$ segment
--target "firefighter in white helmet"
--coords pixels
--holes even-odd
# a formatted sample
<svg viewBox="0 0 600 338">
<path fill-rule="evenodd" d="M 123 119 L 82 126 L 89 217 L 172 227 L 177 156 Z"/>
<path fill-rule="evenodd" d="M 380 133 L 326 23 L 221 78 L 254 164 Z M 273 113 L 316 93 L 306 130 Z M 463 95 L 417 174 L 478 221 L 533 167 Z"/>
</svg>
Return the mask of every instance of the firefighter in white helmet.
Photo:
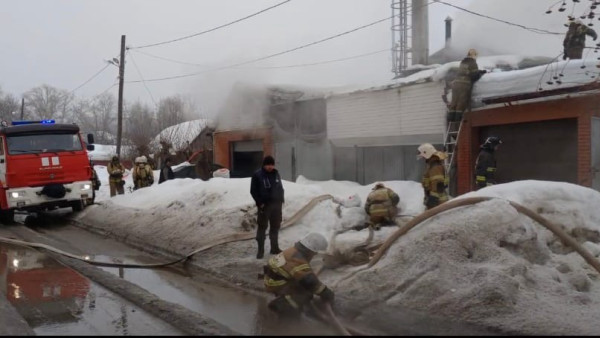
<svg viewBox="0 0 600 338">
<path fill-rule="evenodd" d="M 133 172 L 132 176 L 134 183 L 134 190 L 142 188 L 147 187 L 153 184 L 154 182 L 153 172 L 150 166 L 148 165 L 146 156 L 143 155 L 135 159 L 135 165 L 132 170 Z"/>
<path fill-rule="evenodd" d="M 437 150 L 431 143 L 424 143 L 418 147 L 418 154 L 417 158 L 424 158 L 426 162 L 426 169 L 422 179 L 422 184 L 424 191 L 424 204 L 426 209 L 430 209 L 442 203 L 446 202 L 449 198 L 446 189 L 448 184 L 448 180 L 446 176 L 443 160 L 447 158 L 447 154 Z"/>
<path fill-rule="evenodd" d="M 312 299 L 314 294 L 319 295 L 321 300 L 325 302 L 334 303 L 334 292 L 321 282 L 311 268 L 310 262 L 315 255 L 326 250 L 328 245 L 327 239 L 319 233 L 310 233 L 293 246 L 270 258 L 267 265 L 263 266 L 264 274 L 264 284 L 267 291 L 275 294 L 276 298 L 268 304 L 268 308 L 282 316 L 297 317 L 302 313 L 303 309 Z"/>
</svg>

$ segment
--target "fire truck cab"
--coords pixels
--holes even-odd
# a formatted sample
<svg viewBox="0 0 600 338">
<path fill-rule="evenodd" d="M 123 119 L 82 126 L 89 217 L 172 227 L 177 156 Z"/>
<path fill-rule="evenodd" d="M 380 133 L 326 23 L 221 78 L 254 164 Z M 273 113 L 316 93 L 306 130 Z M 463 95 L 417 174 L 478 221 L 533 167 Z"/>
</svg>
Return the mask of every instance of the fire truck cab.
<svg viewBox="0 0 600 338">
<path fill-rule="evenodd" d="M 92 169 L 88 158 L 86 146 L 82 139 L 79 127 L 75 124 L 57 124 L 52 120 L 40 121 L 13 121 L 10 126 L 4 121 L 0 126 L 0 222 L 7 224 L 14 222 L 14 211 L 19 210 L 36 212 L 71 206 L 74 211 L 79 211 L 92 202 L 93 194 L 92 181 Z M 93 150 L 93 135 L 88 134 L 88 150 Z"/>
</svg>

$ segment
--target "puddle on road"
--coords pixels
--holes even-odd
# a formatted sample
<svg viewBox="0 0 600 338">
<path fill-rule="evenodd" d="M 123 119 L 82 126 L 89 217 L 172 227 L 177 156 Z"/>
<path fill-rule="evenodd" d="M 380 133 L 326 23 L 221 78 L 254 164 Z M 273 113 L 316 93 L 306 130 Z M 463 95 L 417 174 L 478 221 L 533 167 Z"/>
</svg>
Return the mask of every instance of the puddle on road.
<svg viewBox="0 0 600 338">
<path fill-rule="evenodd" d="M 202 282 L 198 282 L 198 276 L 194 280 L 179 273 L 178 278 L 174 278 L 172 268 L 158 269 L 129 269 L 102 267 L 102 269 L 134 283 L 165 300 L 185 307 L 190 310 L 200 313 L 244 335 L 337 335 L 332 329 L 324 324 L 303 319 L 307 323 L 291 325 L 280 323 L 277 318 L 267 307 L 267 299 L 242 291 L 220 285 L 213 279 L 206 277 Z M 104 256 L 94 256 L 93 260 L 110 261 L 110 257 Z M 140 256 L 134 259 L 140 263 L 151 263 Z"/>
<path fill-rule="evenodd" d="M 26 248 L 0 245 L 0 288 L 11 303 L 29 324 L 37 335 L 183 335 L 182 332 L 146 313 L 134 305 L 100 286 L 93 283 L 83 276 L 40 252 Z"/>
</svg>

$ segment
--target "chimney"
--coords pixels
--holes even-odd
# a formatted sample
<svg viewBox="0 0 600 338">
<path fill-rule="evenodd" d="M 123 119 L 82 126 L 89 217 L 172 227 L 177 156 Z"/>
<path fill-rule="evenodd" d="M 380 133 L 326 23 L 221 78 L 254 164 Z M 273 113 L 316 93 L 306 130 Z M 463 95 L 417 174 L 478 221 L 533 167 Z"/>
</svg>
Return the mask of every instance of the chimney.
<svg viewBox="0 0 600 338">
<path fill-rule="evenodd" d="M 445 20 L 445 46 L 448 47 L 450 43 L 451 39 L 452 29 L 452 19 L 449 15 Z"/>
<path fill-rule="evenodd" d="M 425 65 L 428 64 L 429 49 L 428 30 L 428 0 L 412 0 L 412 65 L 421 64 Z"/>
</svg>

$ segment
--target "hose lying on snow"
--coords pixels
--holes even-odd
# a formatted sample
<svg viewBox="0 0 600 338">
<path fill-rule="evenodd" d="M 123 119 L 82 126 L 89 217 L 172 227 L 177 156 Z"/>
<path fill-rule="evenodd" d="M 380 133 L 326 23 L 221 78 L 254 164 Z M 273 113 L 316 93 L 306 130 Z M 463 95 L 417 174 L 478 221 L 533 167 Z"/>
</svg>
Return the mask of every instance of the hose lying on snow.
<svg viewBox="0 0 600 338">
<path fill-rule="evenodd" d="M 475 204 L 495 198 L 491 197 L 474 197 L 472 198 L 465 198 L 449 201 L 424 212 L 420 215 L 410 221 L 403 227 L 390 236 L 379 249 L 368 264 L 367 268 L 374 266 L 381 258 L 396 240 L 417 225 L 433 216 L 445 211 L 455 208 L 463 206 Z M 559 227 L 540 215 L 529 209 L 513 201 L 508 201 L 517 211 L 529 217 L 553 233 L 565 243 L 570 246 L 582 256 L 586 261 L 589 264 L 600 273 L 600 261 L 574 239 L 565 232 Z"/>
<path fill-rule="evenodd" d="M 173 261 L 161 263 L 141 264 L 143 263 L 126 263 L 104 262 L 91 260 L 83 256 L 76 255 L 66 252 L 45 244 L 39 243 L 22 241 L 8 238 L 0 237 L 0 242 L 16 245 L 32 247 L 45 249 L 71 258 L 84 261 L 97 266 L 132 268 L 154 268 L 163 267 L 185 261 L 195 254 L 209 249 L 218 245 L 224 244 L 237 241 L 249 240 L 255 238 L 255 234 L 250 232 L 239 232 L 241 233 L 228 234 L 219 238 L 212 240 L 210 244 L 205 245 L 189 253 L 183 257 Z M 294 224 L 307 214 L 313 208 L 319 203 L 328 199 L 333 199 L 333 195 L 325 194 L 313 198 L 290 218 L 282 223 L 281 228 L 285 228 Z"/>
</svg>

